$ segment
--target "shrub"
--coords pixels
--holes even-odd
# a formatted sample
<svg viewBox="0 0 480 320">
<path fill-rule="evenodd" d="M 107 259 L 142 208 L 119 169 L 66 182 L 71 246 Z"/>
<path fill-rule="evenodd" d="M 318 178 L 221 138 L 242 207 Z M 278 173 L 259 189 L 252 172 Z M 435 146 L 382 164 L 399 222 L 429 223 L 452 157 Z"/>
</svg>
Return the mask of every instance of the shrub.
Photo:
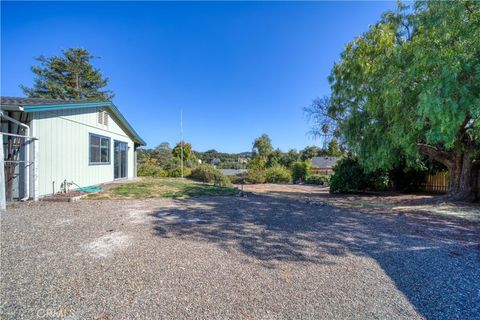
<svg viewBox="0 0 480 320">
<path fill-rule="evenodd" d="M 245 179 L 245 175 L 233 175 L 231 176 L 227 176 L 227 177 L 233 185 L 234 184 L 239 184 L 244 183 Z"/>
<path fill-rule="evenodd" d="M 306 184 L 319 185 L 328 185 L 330 177 L 326 175 L 317 174 L 313 174 L 309 176 L 305 181 Z"/>
<path fill-rule="evenodd" d="M 310 170 L 311 165 L 309 161 L 305 161 L 303 162 L 294 162 L 292 166 L 292 176 L 294 183 L 302 182 L 306 180 L 308 178 Z"/>
<path fill-rule="evenodd" d="M 137 172 L 138 176 L 143 176 L 160 177 L 164 175 L 165 173 L 161 167 L 157 165 L 149 163 L 145 163 L 143 164 L 139 164 Z"/>
<path fill-rule="evenodd" d="M 201 164 L 192 170 L 191 175 L 190 173 L 190 178 L 195 180 L 208 183 L 213 182 L 214 182 L 216 176 L 221 176 L 222 174 L 221 172 L 212 166 L 207 164 Z"/>
<path fill-rule="evenodd" d="M 225 187 L 231 187 L 232 185 L 231 181 L 226 177 L 218 170 L 212 166 L 207 164 L 202 164 L 191 171 L 190 177 L 191 179 L 207 183 L 213 183 L 220 186 Z"/>
<path fill-rule="evenodd" d="M 292 179 L 292 175 L 290 171 L 286 168 L 282 166 L 278 165 L 276 165 L 265 170 L 265 178 L 266 182 L 271 183 L 289 183 Z"/>
<path fill-rule="evenodd" d="M 181 177 L 181 168 L 172 168 L 167 171 L 167 175 L 165 176 L 177 178 L 180 177 Z M 186 167 L 184 167 L 183 170 L 184 177 L 188 177 L 191 173 L 191 169 Z"/>
<path fill-rule="evenodd" d="M 249 183 L 254 184 L 258 184 L 265 183 L 266 179 L 265 172 L 265 170 L 258 168 L 253 168 L 248 170 L 245 176 L 246 181 Z"/>
<path fill-rule="evenodd" d="M 249 161 L 248 166 L 249 169 L 264 169 L 265 167 L 265 160 L 260 157 L 257 156 Z"/>
<path fill-rule="evenodd" d="M 216 176 L 215 179 L 214 184 L 218 186 L 225 187 L 231 187 L 233 186 L 232 183 L 229 178 L 223 175 L 219 176 Z"/>
<path fill-rule="evenodd" d="M 344 193 L 355 192 L 379 190 L 383 190 L 387 187 L 388 177 L 385 173 L 380 172 L 366 173 L 364 169 L 360 164 L 356 158 L 348 157 L 340 160 L 334 168 L 334 173 L 330 179 L 330 192 L 340 192 Z"/>
</svg>

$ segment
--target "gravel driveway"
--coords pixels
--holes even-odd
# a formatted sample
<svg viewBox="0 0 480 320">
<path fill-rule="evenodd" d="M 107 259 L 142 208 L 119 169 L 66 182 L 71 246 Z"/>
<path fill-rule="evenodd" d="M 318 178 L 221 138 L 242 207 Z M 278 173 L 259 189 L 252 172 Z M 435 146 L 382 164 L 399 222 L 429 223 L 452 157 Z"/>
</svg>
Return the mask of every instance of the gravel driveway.
<svg viewBox="0 0 480 320">
<path fill-rule="evenodd" d="M 316 205 L 265 195 L 245 197 L 217 197 L 176 200 L 83 201 L 76 203 L 36 203 L 18 204 L 1 215 L 1 319 L 59 318 L 72 319 L 277 319 L 353 319 L 366 318 L 389 319 L 471 319 L 480 318 L 480 228 L 478 224 L 395 212 L 371 213 L 327 205 Z"/>
</svg>

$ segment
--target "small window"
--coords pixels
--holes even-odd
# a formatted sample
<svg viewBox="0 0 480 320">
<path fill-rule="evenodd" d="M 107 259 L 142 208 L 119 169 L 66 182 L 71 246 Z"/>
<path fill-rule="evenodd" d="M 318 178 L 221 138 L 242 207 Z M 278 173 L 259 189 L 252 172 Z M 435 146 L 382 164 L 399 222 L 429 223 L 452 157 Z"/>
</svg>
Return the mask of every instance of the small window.
<svg viewBox="0 0 480 320">
<path fill-rule="evenodd" d="M 89 164 L 110 164 L 110 138 L 94 134 L 90 134 L 89 149 L 90 149 L 89 156 Z"/>
</svg>

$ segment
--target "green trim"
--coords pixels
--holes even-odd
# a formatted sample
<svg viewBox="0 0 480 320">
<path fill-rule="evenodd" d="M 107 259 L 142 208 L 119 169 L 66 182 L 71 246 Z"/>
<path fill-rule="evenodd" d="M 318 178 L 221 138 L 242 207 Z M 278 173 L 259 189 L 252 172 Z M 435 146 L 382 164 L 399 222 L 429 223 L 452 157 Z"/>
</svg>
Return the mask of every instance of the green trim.
<svg viewBox="0 0 480 320">
<path fill-rule="evenodd" d="M 138 134 L 128 122 L 118 109 L 113 103 L 109 101 L 103 102 L 92 102 L 76 103 L 56 104 L 34 105 L 23 105 L 24 112 L 28 113 L 33 112 L 52 111 L 57 110 L 78 109 L 82 108 L 103 107 L 108 107 L 111 111 L 130 132 L 133 136 L 135 142 L 142 146 L 146 146 L 146 143 Z"/>
<path fill-rule="evenodd" d="M 83 103 L 72 103 L 60 104 L 38 105 L 25 105 L 23 106 L 24 110 L 24 112 L 36 112 L 45 111 L 60 110 L 80 108 L 95 107 L 103 107 L 112 106 L 114 105 L 110 102 L 87 102 Z"/>
</svg>

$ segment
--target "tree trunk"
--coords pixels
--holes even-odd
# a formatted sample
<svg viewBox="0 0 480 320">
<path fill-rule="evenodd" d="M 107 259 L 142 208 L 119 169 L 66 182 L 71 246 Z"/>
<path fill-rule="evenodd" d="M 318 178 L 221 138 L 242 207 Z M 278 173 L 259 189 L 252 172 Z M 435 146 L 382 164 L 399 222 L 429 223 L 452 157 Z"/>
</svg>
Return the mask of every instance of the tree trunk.
<svg viewBox="0 0 480 320">
<path fill-rule="evenodd" d="M 478 183 L 478 166 L 474 166 L 473 159 L 470 158 L 470 152 L 458 152 L 455 157 L 455 162 L 453 166 L 449 167 L 450 184 L 449 189 L 449 196 L 452 200 L 467 201 L 477 201 L 479 197 L 477 185 Z"/>
<path fill-rule="evenodd" d="M 80 99 L 81 98 L 80 89 L 80 81 L 79 74 L 77 71 L 76 76 L 76 87 L 77 95 L 77 99 Z"/>
<path fill-rule="evenodd" d="M 480 168 L 479 161 L 471 158 L 471 150 L 452 152 L 445 152 L 433 146 L 423 144 L 419 144 L 418 146 L 421 153 L 440 163 L 444 164 L 449 169 L 449 189 L 448 196 L 450 200 L 457 201 L 467 201 L 472 202 L 480 200 L 480 190 L 479 174 Z"/>
</svg>

